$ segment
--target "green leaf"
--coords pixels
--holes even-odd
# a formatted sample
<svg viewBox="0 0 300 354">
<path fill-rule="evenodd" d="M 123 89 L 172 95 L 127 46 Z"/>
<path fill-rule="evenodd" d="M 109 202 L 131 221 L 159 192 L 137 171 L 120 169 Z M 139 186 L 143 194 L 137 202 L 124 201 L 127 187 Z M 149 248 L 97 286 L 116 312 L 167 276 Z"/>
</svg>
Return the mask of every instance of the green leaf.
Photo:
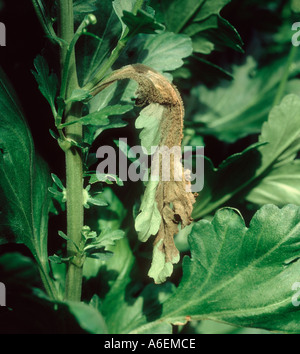
<svg viewBox="0 0 300 354">
<path fill-rule="evenodd" d="M 93 210 L 95 211 L 90 219 L 89 217 L 87 221 L 88 225 L 93 225 L 93 229 L 97 230 L 98 232 L 103 231 L 107 233 L 111 232 L 120 231 L 121 225 L 127 213 L 123 205 L 113 192 L 111 188 L 105 188 L 102 194 L 108 206 L 97 213 L 98 208 Z M 123 265 L 128 262 L 132 261 L 133 257 L 126 238 L 122 238 L 116 242 L 116 246 L 106 246 L 107 249 L 114 253 L 116 249 L 120 249 L 120 253 L 116 253 L 106 264 L 109 269 L 110 265 L 115 271 L 121 272 Z M 88 278 L 96 277 L 104 263 L 99 260 L 93 259 L 87 259 L 84 264 L 84 276 Z M 101 273 L 99 282 L 103 285 L 103 289 L 107 289 L 107 275 L 105 272 Z M 122 250 L 123 252 L 122 246 L 125 246 L 125 253 L 123 258 Z"/>
<path fill-rule="evenodd" d="M 54 182 L 57 186 L 58 187 L 62 190 L 65 190 L 65 188 L 63 184 L 59 178 L 58 176 L 57 176 L 53 173 L 51 173 L 51 176 Z"/>
<path fill-rule="evenodd" d="M 243 66 L 234 66 L 233 71 L 234 80 L 232 82 L 224 81 L 217 88 L 209 89 L 202 85 L 193 89 L 192 93 L 195 98 L 195 108 L 198 107 L 192 118 L 193 124 L 197 126 L 196 130 L 199 134 L 212 135 L 221 140 L 231 143 L 250 134 L 259 132 L 264 121 L 266 121 L 274 100 L 283 71 L 283 64 L 282 60 L 276 60 L 272 64 L 262 68 L 257 69 L 256 64 L 253 58 L 249 57 Z M 299 89 L 299 85 L 291 85 L 287 87 L 286 93 L 297 92 Z M 297 69 L 291 75 L 291 77 L 297 74 Z"/>
<path fill-rule="evenodd" d="M 147 184 L 143 197 L 140 209 L 140 214 L 136 217 L 135 224 L 135 228 L 138 234 L 139 240 L 143 242 L 147 241 L 151 235 L 155 235 L 158 233 L 161 221 L 161 216 L 158 210 L 156 201 L 155 199 L 157 186 L 160 181 L 154 181 L 150 180 Z"/>
<path fill-rule="evenodd" d="M 196 220 L 209 214 L 220 207 L 227 204 L 229 200 L 243 192 L 255 177 L 257 171 L 261 165 L 261 154 L 258 149 L 259 144 L 255 144 L 244 150 L 243 152 L 232 155 L 227 159 L 217 168 L 213 166 L 211 161 L 207 158 L 204 159 L 204 169 L 205 173 L 204 178 L 204 189 L 200 192 L 193 209 L 192 217 Z"/>
<path fill-rule="evenodd" d="M 31 135 L 14 93 L 7 82 L 3 72 L 0 70 L 0 146 L 1 150 L 0 159 L 0 169 L 1 173 L 0 184 L 0 190 L 2 203 L 1 224 L 1 233 L 0 244 L 10 241 L 14 241 L 18 243 L 23 243 L 29 248 L 36 260 L 44 277 L 44 281 L 49 281 L 49 287 L 46 291 L 51 292 L 51 282 L 48 277 L 49 270 L 48 265 L 47 245 L 48 227 L 48 216 L 50 205 L 50 200 L 48 189 L 51 183 L 50 175 L 47 167 L 45 163 L 40 157 L 36 155 Z"/>
<path fill-rule="evenodd" d="M 242 53 L 244 52 L 242 48 L 244 44 L 240 36 L 234 27 L 226 20 L 221 17 L 216 15 L 215 18 L 216 24 L 216 28 L 209 28 L 199 32 L 199 26 L 194 26 L 198 28 L 197 33 L 192 37 L 193 43 L 194 52 L 206 54 L 210 54 L 213 50 L 222 51 L 228 48 L 234 49 L 238 52 Z M 210 50 L 206 49 L 209 47 Z M 192 29 L 195 31 L 195 28 Z"/>
<path fill-rule="evenodd" d="M 183 277 L 179 286 L 174 294 L 163 304 L 162 317 L 158 320 L 170 323 L 186 322 L 186 315 L 195 320 L 207 319 L 224 322 L 239 326 L 261 328 L 292 333 L 298 333 L 299 311 L 292 303 L 293 292 L 292 285 L 299 280 L 299 250 L 300 228 L 300 208 L 292 205 L 281 209 L 268 204 L 255 214 L 248 229 L 239 213 L 231 209 L 224 209 L 219 211 L 211 222 L 203 220 L 195 224 L 189 239 L 192 254 L 191 258 L 185 256 L 183 264 Z"/>
<path fill-rule="evenodd" d="M 300 149 L 300 133 L 299 118 L 300 100 L 299 96 L 293 95 L 287 95 L 279 106 L 274 107 L 270 114 L 269 119 L 263 126 L 259 142 L 267 142 L 267 144 L 259 148 L 262 158 L 262 162 L 261 166 L 257 172 L 257 175 L 263 174 L 264 171 L 268 171 L 247 196 L 247 200 L 257 204 L 272 203 L 279 205 L 294 203 L 299 204 L 300 187 L 297 178 L 300 172 L 299 160 L 295 160 Z"/>
<path fill-rule="evenodd" d="M 183 59 L 191 55 L 193 50 L 191 39 L 187 36 L 183 34 L 176 34 L 167 32 L 155 35 L 138 35 L 130 45 L 128 49 L 133 48 L 136 50 L 136 55 L 134 61 L 138 63 L 142 63 L 160 72 L 174 71 L 183 65 Z"/>
<path fill-rule="evenodd" d="M 93 13 L 93 12 L 97 10 L 97 4 L 98 0 L 74 0 L 73 2 L 73 6 L 74 16 L 76 21 L 81 22 L 87 14 Z"/>
<path fill-rule="evenodd" d="M 107 250 L 110 248 L 107 246 L 115 246 L 116 241 L 121 239 L 124 237 L 125 233 L 124 231 L 120 230 L 115 230 L 107 229 L 103 231 L 102 231 L 100 235 L 98 240 L 97 241 L 97 245 L 98 243 L 99 247 L 104 247 L 106 251 Z"/>
<path fill-rule="evenodd" d="M 80 39 L 80 47 L 79 45 L 76 52 L 77 58 L 77 68 L 80 86 L 82 87 L 92 80 L 99 69 L 108 57 L 116 45 L 121 35 L 122 30 L 120 21 L 113 8 L 113 4 L 111 0 L 97 1 L 96 7 L 98 8 L 93 13 L 98 20 L 96 24 L 91 28 L 93 36 L 82 36 Z M 129 3 L 126 1 L 122 3 Z"/>
<path fill-rule="evenodd" d="M 71 314 L 73 314 L 81 328 L 87 332 L 91 334 L 106 334 L 107 330 L 105 322 L 102 316 L 98 310 L 82 302 L 70 302 L 70 301 L 66 303 Z"/>
<path fill-rule="evenodd" d="M 44 57 L 39 55 L 35 58 L 34 62 L 35 70 L 37 70 L 32 72 L 39 86 L 39 89 L 50 105 L 53 115 L 56 116 L 56 109 L 55 102 L 56 94 L 58 90 L 58 80 L 56 74 L 50 72 L 49 67 Z"/>
<path fill-rule="evenodd" d="M 102 193 L 99 193 L 92 196 L 89 196 L 87 202 L 94 205 L 101 206 L 107 206 L 107 202 L 105 200 L 102 195 Z"/>
<path fill-rule="evenodd" d="M 125 1 L 119 0 L 115 0 L 112 2 L 114 10 L 118 18 L 121 23 L 122 27 L 122 33 L 120 38 L 122 38 L 124 35 L 127 28 L 127 26 L 125 22 L 123 21 L 123 17 L 124 11 L 132 13 L 133 12 L 136 1 L 137 0 L 131 0 Z"/>
<path fill-rule="evenodd" d="M 300 148 L 300 130 L 299 119 L 300 97 L 292 94 L 285 97 L 282 101 L 280 105 L 274 107 L 270 113 L 269 120 L 264 123 L 259 140 L 259 142 L 268 143 L 260 148 L 262 156 L 262 165 L 260 170 L 264 170 L 271 166 L 275 167 L 290 163 L 295 159 Z"/>
<path fill-rule="evenodd" d="M 135 258 L 130 247 L 128 237 L 123 237 L 117 241 L 114 246 L 106 246 L 115 255 L 104 263 L 95 259 L 86 259 L 84 266 L 84 276 L 88 279 L 96 281 L 99 285 L 101 302 L 98 307 L 104 318 L 108 329 L 108 333 L 112 334 L 117 333 L 129 333 L 131 329 L 137 329 L 137 333 L 166 333 L 170 334 L 173 330 L 169 323 L 155 323 L 151 326 L 138 328 L 134 325 L 141 317 L 145 323 L 156 318 L 151 315 L 154 309 L 160 308 L 160 303 L 170 296 L 174 290 L 174 285 L 169 283 L 161 285 L 152 285 L 148 286 L 143 290 L 137 282 L 133 280 L 133 275 L 138 268 Z M 109 229 L 113 232 L 117 231 L 116 236 L 120 231 L 120 227 L 124 220 L 128 216 L 125 208 L 110 188 L 105 188 L 104 193 L 109 206 L 99 213 L 100 217 L 98 221 L 100 228 L 109 236 Z M 140 296 L 136 297 L 136 291 L 141 291 Z"/>
<path fill-rule="evenodd" d="M 299 0 L 292 0 L 291 3 L 292 11 L 296 12 L 294 13 L 299 13 L 300 11 L 300 4 Z"/>
<path fill-rule="evenodd" d="M 203 20 L 206 18 L 210 17 L 210 16 L 215 14 L 219 14 L 220 12 L 231 0 L 216 0 L 212 1 L 205 1 L 203 5 L 201 7 L 197 14 L 193 19 L 194 22 L 198 22 Z"/>
<path fill-rule="evenodd" d="M 71 96 L 64 102 L 67 104 L 73 102 L 80 102 L 88 99 L 92 97 L 89 91 L 88 90 L 80 89 L 75 89 L 71 94 Z"/>
<path fill-rule="evenodd" d="M 99 126 L 104 125 L 109 125 L 110 120 L 109 122 L 108 116 L 118 115 L 122 115 L 126 113 L 132 109 L 132 105 L 117 105 L 113 106 L 107 106 L 99 111 L 91 113 L 75 121 L 69 123 L 65 123 L 60 126 L 64 127 L 73 124 L 78 123 L 84 125 L 92 125 Z"/>
<path fill-rule="evenodd" d="M 119 186 L 123 186 L 124 184 L 122 180 L 117 176 L 112 174 L 102 174 L 99 173 L 91 175 L 89 182 L 89 184 L 92 184 L 100 182 L 108 184 L 110 184 L 110 185 L 115 183 Z"/>
<path fill-rule="evenodd" d="M 262 132 L 259 138 L 259 143 L 247 149 L 242 153 L 229 158 L 216 169 L 206 159 L 205 170 L 205 186 L 203 190 L 199 195 L 194 206 L 193 217 L 197 219 L 206 215 L 226 203 L 234 197 L 244 194 L 246 199 L 249 192 L 249 200 L 258 204 L 262 202 L 262 194 L 266 195 L 264 201 L 269 203 L 278 199 L 283 190 L 289 190 L 282 202 L 292 203 L 296 199 L 295 192 L 289 188 L 293 187 L 297 188 L 297 183 L 292 182 L 289 177 L 284 177 L 285 173 L 283 169 L 289 174 L 290 168 L 294 173 L 299 163 L 294 161 L 300 148 L 300 130 L 298 113 L 300 109 L 300 100 L 299 96 L 293 95 L 287 95 L 279 106 L 274 107 L 269 116 L 269 120 L 263 125 Z M 265 191 L 261 190 L 262 186 L 266 187 L 272 181 L 273 175 L 282 182 L 286 181 L 286 185 L 281 185 L 278 194 L 270 197 L 270 190 L 269 186 Z M 272 191 L 277 193 L 277 189 L 272 188 Z M 253 194 L 250 192 L 253 188 Z"/>
<path fill-rule="evenodd" d="M 128 273 L 125 278 L 123 273 L 121 273 L 110 293 L 109 292 L 101 307 L 101 311 L 106 321 L 110 333 L 129 334 L 172 334 L 172 328 L 170 324 L 165 322 L 155 321 L 157 318 L 157 312 L 161 309 L 161 305 L 174 291 L 174 285 L 170 283 L 166 283 L 162 285 L 155 285 L 151 284 L 145 287 L 137 298 L 134 295 L 134 289 L 132 289 L 133 284 L 128 283 Z M 124 277 L 126 280 L 124 283 Z"/>
<path fill-rule="evenodd" d="M 127 11 L 123 11 L 123 15 L 122 20 L 126 25 L 129 31 L 127 35 L 126 34 L 126 38 L 130 38 L 140 33 L 150 34 L 154 33 L 158 30 L 163 30 L 164 26 L 155 21 L 155 19 L 153 16 L 142 10 L 138 10 L 136 16 L 132 13 Z"/>
<path fill-rule="evenodd" d="M 161 7 L 161 11 L 162 11 L 164 15 L 164 19 L 167 26 L 167 29 L 171 32 L 179 33 L 189 21 L 193 17 L 197 14 L 205 2 L 205 0 L 188 0 L 184 2 L 180 0 L 173 0 L 169 1 L 164 1 L 160 3 Z"/>
<path fill-rule="evenodd" d="M 296 160 L 291 163 L 273 169 L 266 177 L 262 179 L 260 183 L 250 190 L 250 191 L 246 198 L 248 201 L 258 205 L 270 204 L 271 203 L 281 207 L 287 204 L 291 204 L 300 205 L 300 187 L 299 183 L 300 177 L 300 160 Z"/>
</svg>

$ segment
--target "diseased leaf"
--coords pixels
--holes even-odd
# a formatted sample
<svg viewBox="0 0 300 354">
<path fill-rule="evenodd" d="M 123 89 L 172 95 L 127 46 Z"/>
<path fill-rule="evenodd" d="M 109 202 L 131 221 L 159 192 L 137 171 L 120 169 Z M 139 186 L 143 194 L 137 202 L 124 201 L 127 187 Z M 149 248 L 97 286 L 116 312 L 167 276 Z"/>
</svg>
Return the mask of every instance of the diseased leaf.
<svg viewBox="0 0 300 354">
<path fill-rule="evenodd" d="M 152 235 L 157 234 L 154 244 L 161 243 L 156 250 L 156 258 L 161 264 L 157 268 L 152 261 L 152 269 L 151 273 L 154 277 L 155 282 L 159 283 L 165 280 L 161 273 L 165 274 L 170 273 L 170 266 L 166 273 L 161 265 L 162 258 L 167 263 L 177 263 L 179 259 L 179 253 L 174 242 L 174 236 L 178 231 L 179 222 L 182 228 L 190 224 L 193 205 L 195 201 L 194 196 L 191 191 L 191 185 L 187 178 L 181 162 L 181 149 L 184 112 L 183 104 L 178 90 L 162 75 L 151 68 L 141 64 L 126 66 L 114 72 L 106 79 L 96 86 L 92 94 L 96 95 L 108 86 L 119 80 L 130 79 L 134 80 L 139 84 L 137 104 L 142 106 L 149 105 L 148 109 L 153 116 L 153 108 L 158 105 L 163 106 L 158 112 L 157 123 L 161 132 L 158 137 L 152 135 L 146 138 L 146 148 L 154 145 L 150 138 L 154 138 L 158 146 L 153 157 L 153 168 L 151 168 L 151 178 L 154 177 L 158 184 L 151 180 L 146 187 L 145 195 L 150 199 L 142 202 L 141 213 L 137 218 L 138 221 L 136 225 L 140 240 L 145 242 Z M 139 127 L 149 127 L 142 116 Z M 161 220 L 159 227 L 157 221 L 159 213 Z M 155 208 L 154 199 L 157 203 L 158 213 Z M 151 224 L 153 215 L 155 219 L 155 224 Z M 169 165 L 163 165 L 169 159 Z M 145 131 L 140 134 L 145 138 Z M 153 270 L 160 270 L 158 275 Z M 160 251 L 163 255 L 158 257 Z"/>
<path fill-rule="evenodd" d="M 160 141 L 162 132 L 160 130 L 161 124 L 162 118 L 163 120 L 164 107 L 156 103 L 152 103 L 145 108 L 141 111 L 139 117 L 136 119 L 135 126 L 138 129 L 142 129 L 139 135 L 141 141 L 141 145 L 145 148 L 148 154 L 154 153 L 152 147 L 158 146 Z"/>
<path fill-rule="evenodd" d="M 140 213 L 137 217 L 135 221 L 135 228 L 137 232 L 140 241 L 145 242 L 153 235 L 157 234 L 159 230 L 161 222 L 161 216 L 157 207 L 157 203 L 155 199 L 156 197 L 156 190 L 159 182 L 150 180 L 147 184 L 147 186 L 143 197 L 142 202 L 140 209 Z"/>
<path fill-rule="evenodd" d="M 162 247 L 163 243 L 163 239 L 161 239 L 154 245 L 153 254 L 153 255 L 151 267 L 148 273 L 149 277 L 153 278 L 154 279 L 156 284 L 160 284 L 165 282 L 167 278 L 168 278 L 172 275 L 173 271 L 173 264 L 177 264 L 180 260 L 180 256 L 178 252 L 177 253 L 171 260 L 166 259 L 166 256 L 164 252 Z M 175 232 L 176 233 L 177 229 Z"/>
</svg>

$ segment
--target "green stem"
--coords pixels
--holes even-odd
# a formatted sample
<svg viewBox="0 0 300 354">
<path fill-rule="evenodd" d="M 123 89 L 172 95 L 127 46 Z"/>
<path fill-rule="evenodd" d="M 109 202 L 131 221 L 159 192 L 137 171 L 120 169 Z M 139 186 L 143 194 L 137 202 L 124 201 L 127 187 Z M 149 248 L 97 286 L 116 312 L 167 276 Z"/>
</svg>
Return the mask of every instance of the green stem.
<svg viewBox="0 0 300 354">
<path fill-rule="evenodd" d="M 295 59 L 297 53 L 297 49 L 299 49 L 295 46 L 292 46 L 288 58 L 283 75 L 282 79 L 279 86 L 273 105 L 275 106 L 279 104 L 280 104 L 282 98 L 283 98 L 288 80 L 289 79 L 290 71 L 292 65 Z"/>
<path fill-rule="evenodd" d="M 67 271 L 65 297 L 67 300 L 80 301 L 81 297 L 82 273 L 82 268 L 81 255 L 77 254 L 74 244 L 80 244 L 84 219 L 83 202 L 83 168 L 81 151 L 73 147 L 66 150 L 65 154 L 66 162 L 66 184 L 67 206 L 67 235 L 74 242 L 68 242 L 67 249 L 68 257 L 73 257 L 73 261 L 69 263 Z M 68 67 L 67 74 L 66 87 L 62 89 L 68 97 L 78 86 L 74 47 L 70 51 L 70 45 L 74 38 L 74 27 L 73 4 L 73 0 L 59 0 L 59 35 L 65 42 L 70 43 L 69 46 L 63 46 L 61 50 L 61 58 L 62 78 L 64 79 L 64 69 L 66 64 Z M 82 103 L 73 103 L 66 105 L 65 112 L 65 121 L 69 122 L 81 118 Z M 81 143 L 82 137 L 82 126 L 79 124 L 74 124 L 66 127 L 66 137 Z"/>
<path fill-rule="evenodd" d="M 71 58 L 74 53 L 74 49 L 77 42 L 80 37 L 83 33 L 86 27 L 91 24 L 95 24 L 96 20 L 95 16 L 91 15 L 87 15 L 78 28 L 71 41 L 70 45 L 68 46 L 63 69 L 62 80 L 60 92 L 60 96 L 64 99 L 66 99 L 66 91 L 68 79 L 69 69 Z"/>
</svg>

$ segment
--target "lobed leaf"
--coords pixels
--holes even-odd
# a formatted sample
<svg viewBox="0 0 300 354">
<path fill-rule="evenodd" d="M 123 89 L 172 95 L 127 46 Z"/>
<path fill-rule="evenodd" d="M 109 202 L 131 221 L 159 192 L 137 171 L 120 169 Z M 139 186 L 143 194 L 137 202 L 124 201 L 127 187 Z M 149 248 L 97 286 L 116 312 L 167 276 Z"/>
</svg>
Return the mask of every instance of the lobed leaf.
<svg viewBox="0 0 300 354">
<path fill-rule="evenodd" d="M 298 332 L 299 311 L 292 303 L 293 292 L 292 285 L 298 281 L 299 266 L 300 210 L 297 206 L 289 205 L 281 209 L 271 205 L 266 205 L 256 213 L 251 222 L 249 228 L 246 227 L 241 215 L 232 209 L 225 209 L 218 211 L 211 223 L 204 220 L 195 224 L 189 238 L 192 254 L 191 258 L 185 257 L 183 264 L 183 278 L 175 293 L 163 305 L 162 318 L 173 323 L 186 321 L 186 317 L 193 319 L 208 319 L 225 322 L 239 326 L 254 327 L 293 333 Z"/>
<path fill-rule="evenodd" d="M 283 64 L 282 60 L 276 60 L 270 65 L 258 69 L 257 64 L 252 57 L 248 57 L 246 61 L 243 65 L 233 67 L 233 81 L 229 82 L 224 80 L 217 88 L 209 89 L 203 85 L 193 88 L 192 93 L 195 99 L 194 104 L 195 112 L 192 116 L 193 125 L 198 134 L 214 136 L 218 139 L 228 143 L 232 143 L 248 135 L 260 132 L 262 125 L 267 119 L 273 103 L 283 71 Z M 296 93 L 299 89 L 299 84 L 294 81 L 287 86 L 286 93 Z M 297 74 L 299 68 L 296 67 L 290 75 L 291 78 Z"/>
<path fill-rule="evenodd" d="M 150 14 L 142 10 L 138 10 L 136 16 L 132 13 L 127 11 L 123 11 L 123 15 L 122 20 L 126 25 L 128 29 L 128 33 L 125 37 L 130 38 L 140 33 L 150 34 L 154 33 L 159 30 L 163 30 L 165 26 L 163 26 L 154 20 L 156 19 Z"/>
<path fill-rule="evenodd" d="M 300 107 L 300 97 L 292 94 L 285 97 L 280 105 L 273 108 L 269 116 L 269 119 L 263 126 L 262 132 L 259 138 L 259 143 L 247 149 L 241 154 L 237 154 L 238 160 L 230 158 L 220 165 L 219 169 L 215 169 L 210 163 L 206 162 L 205 169 L 205 187 L 197 199 L 193 213 L 193 217 L 196 219 L 208 214 L 226 203 L 234 197 L 243 195 L 246 199 L 249 192 L 249 201 L 259 204 L 263 201 L 266 203 L 272 202 L 276 196 L 271 196 L 269 187 L 265 192 L 263 200 L 261 187 L 273 182 L 271 182 L 274 175 L 279 178 L 280 188 L 278 196 L 285 191 L 285 196 L 281 203 L 290 203 L 295 200 L 295 191 L 293 187 L 299 190 L 297 183 L 293 183 L 291 180 L 287 181 L 287 185 L 282 185 L 282 182 L 286 181 L 284 169 L 288 172 L 291 168 L 294 174 L 299 165 L 295 160 L 300 147 L 300 128 L 298 120 L 298 114 Z M 225 183 L 221 181 L 231 181 Z"/>
<path fill-rule="evenodd" d="M 54 116 L 56 116 L 56 107 L 55 102 L 56 94 L 58 90 L 58 80 L 56 74 L 50 73 L 48 64 L 43 56 L 39 55 L 35 58 L 34 62 L 35 70 L 37 70 L 32 72 L 39 86 L 39 89 L 50 105 L 52 111 Z"/>
</svg>

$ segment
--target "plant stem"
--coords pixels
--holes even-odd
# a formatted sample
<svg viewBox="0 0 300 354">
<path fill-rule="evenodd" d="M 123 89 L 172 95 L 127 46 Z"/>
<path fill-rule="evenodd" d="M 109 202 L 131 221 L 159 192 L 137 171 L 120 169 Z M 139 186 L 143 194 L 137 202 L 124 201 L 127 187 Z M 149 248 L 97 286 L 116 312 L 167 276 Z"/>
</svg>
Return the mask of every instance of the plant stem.
<svg viewBox="0 0 300 354">
<path fill-rule="evenodd" d="M 74 242 L 68 242 L 67 247 L 68 257 L 73 256 L 73 260 L 69 263 L 67 271 L 65 296 L 66 300 L 80 301 L 81 297 L 82 275 L 82 268 L 81 255 L 78 255 L 73 243 L 80 244 L 84 218 L 83 203 L 83 168 L 81 151 L 73 147 L 65 151 L 66 165 L 66 183 L 67 205 L 67 235 Z M 59 0 L 59 35 L 64 41 L 70 45 L 74 37 L 74 27 L 73 4 L 73 0 Z M 74 46 L 72 52 L 68 52 L 69 46 L 62 45 L 61 54 L 61 61 L 62 75 L 63 77 L 66 59 L 68 62 L 68 73 L 66 81 L 66 88 L 63 89 L 66 99 L 78 86 Z M 81 111 L 82 107 L 81 103 L 75 103 L 66 105 L 65 114 L 65 121 L 69 122 L 76 120 L 81 117 Z M 74 124 L 66 127 L 66 137 L 81 143 L 82 137 L 82 126 L 79 124 Z"/>
<path fill-rule="evenodd" d="M 289 77 L 291 67 L 295 59 L 297 53 L 297 49 L 299 49 L 295 46 L 292 46 L 288 58 L 285 68 L 284 73 L 277 92 L 273 105 L 274 106 L 278 105 L 283 97 Z"/>
</svg>

